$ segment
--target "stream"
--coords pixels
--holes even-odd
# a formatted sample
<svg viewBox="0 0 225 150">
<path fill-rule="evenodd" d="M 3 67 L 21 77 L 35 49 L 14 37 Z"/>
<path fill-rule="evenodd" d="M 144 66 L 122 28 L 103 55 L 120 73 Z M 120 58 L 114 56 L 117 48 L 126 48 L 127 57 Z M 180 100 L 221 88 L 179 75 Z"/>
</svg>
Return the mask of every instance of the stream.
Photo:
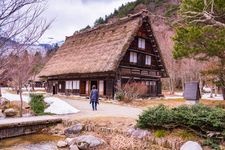
<svg viewBox="0 0 225 150">
<path fill-rule="evenodd" d="M 30 134 L 32 135 L 27 135 L 11 138 L 4 139 L 0 140 L 0 150 L 58 150 L 56 145 L 59 140 L 63 139 L 63 137 L 50 135 L 48 134 Z"/>
</svg>

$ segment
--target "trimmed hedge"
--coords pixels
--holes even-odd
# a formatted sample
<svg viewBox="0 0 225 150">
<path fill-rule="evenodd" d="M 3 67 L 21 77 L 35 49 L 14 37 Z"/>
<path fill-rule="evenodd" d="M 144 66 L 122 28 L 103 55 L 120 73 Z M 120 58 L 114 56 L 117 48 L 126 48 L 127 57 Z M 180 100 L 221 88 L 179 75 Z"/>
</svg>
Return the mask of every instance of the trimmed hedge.
<svg viewBox="0 0 225 150">
<path fill-rule="evenodd" d="M 29 105 L 30 105 L 33 112 L 37 115 L 41 115 L 43 114 L 46 107 L 46 103 L 44 101 L 44 96 L 40 94 L 30 94 L 31 101 L 30 99 Z"/>
<path fill-rule="evenodd" d="M 219 108 L 213 108 L 198 104 L 199 105 L 187 106 L 185 105 L 170 109 L 163 105 L 160 105 L 156 107 L 150 108 L 142 113 L 137 121 L 137 126 L 141 128 L 163 129 L 183 128 L 191 131 L 202 137 L 209 138 L 211 138 L 223 140 L 225 139 L 225 112 L 223 109 Z"/>
</svg>

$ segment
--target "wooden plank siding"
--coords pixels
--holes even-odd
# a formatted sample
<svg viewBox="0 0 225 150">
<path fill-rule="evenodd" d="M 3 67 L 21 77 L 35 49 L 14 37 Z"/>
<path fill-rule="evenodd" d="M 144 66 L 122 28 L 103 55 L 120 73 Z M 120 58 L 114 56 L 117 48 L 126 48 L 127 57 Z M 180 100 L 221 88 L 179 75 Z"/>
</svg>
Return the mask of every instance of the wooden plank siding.
<svg viewBox="0 0 225 150">
<path fill-rule="evenodd" d="M 151 40 L 148 36 L 146 29 L 145 30 L 144 24 L 139 30 L 137 35 L 132 42 L 129 47 L 121 62 L 120 63 L 118 71 L 118 80 L 120 80 L 122 84 L 122 86 L 126 84 L 129 81 L 135 80 L 137 82 L 146 82 L 148 89 L 147 95 L 152 96 L 157 96 L 161 95 L 161 78 L 163 74 L 162 74 L 160 65 L 161 65 L 157 55 L 154 50 L 155 46 L 153 45 Z M 137 63 L 130 62 L 130 52 L 134 52 L 137 53 Z M 138 38 L 145 39 L 145 48 L 139 48 L 138 45 Z M 151 63 L 150 65 L 146 65 L 146 55 L 151 57 Z"/>
</svg>

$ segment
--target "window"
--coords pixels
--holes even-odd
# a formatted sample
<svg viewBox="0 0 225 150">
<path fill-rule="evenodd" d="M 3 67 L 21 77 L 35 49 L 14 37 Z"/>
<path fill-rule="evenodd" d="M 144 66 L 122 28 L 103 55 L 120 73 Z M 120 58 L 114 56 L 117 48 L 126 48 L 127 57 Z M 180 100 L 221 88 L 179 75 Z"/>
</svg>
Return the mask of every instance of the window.
<svg viewBox="0 0 225 150">
<path fill-rule="evenodd" d="M 147 65 L 151 65 L 151 56 L 147 55 L 146 54 L 145 63 Z"/>
<path fill-rule="evenodd" d="M 135 63 L 137 63 L 137 53 L 133 52 L 130 52 L 130 62 Z"/>
<path fill-rule="evenodd" d="M 77 89 L 76 90 L 80 89 L 80 81 L 79 80 L 75 80 L 74 82 L 73 80 L 73 89 Z"/>
<path fill-rule="evenodd" d="M 66 81 L 66 89 L 72 89 L 72 81 Z"/>
<path fill-rule="evenodd" d="M 102 96 L 104 92 L 104 82 L 105 81 L 101 80 L 99 82 L 99 92 Z"/>
<path fill-rule="evenodd" d="M 138 48 L 145 49 L 145 39 L 141 38 L 138 38 Z"/>
<path fill-rule="evenodd" d="M 156 86 L 156 81 L 150 81 L 150 85 L 155 86 Z"/>
</svg>

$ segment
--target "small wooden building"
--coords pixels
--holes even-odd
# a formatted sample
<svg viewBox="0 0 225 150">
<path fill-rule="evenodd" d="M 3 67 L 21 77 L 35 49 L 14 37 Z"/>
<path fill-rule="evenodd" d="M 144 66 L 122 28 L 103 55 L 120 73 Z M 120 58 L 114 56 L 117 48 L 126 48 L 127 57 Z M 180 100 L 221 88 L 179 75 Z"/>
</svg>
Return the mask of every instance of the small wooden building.
<svg viewBox="0 0 225 150">
<path fill-rule="evenodd" d="M 61 46 L 54 56 L 49 60 L 39 75 L 47 79 L 48 87 L 48 91 L 54 94 L 61 93 L 70 94 L 89 95 L 92 85 L 96 85 L 101 96 L 113 97 L 115 93 L 115 86 L 119 84 L 123 86 L 125 84 L 129 81 L 141 82 L 146 84 L 149 89 L 147 95 L 150 96 L 161 96 L 161 78 L 168 76 L 160 51 L 160 50 L 153 32 L 149 18 L 146 11 L 120 19 L 116 22 L 110 23 L 98 26 L 81 32 L 77 32 L 73 35 L 69 37 L 66 37 L 65 43 Z"/>
</svg>

